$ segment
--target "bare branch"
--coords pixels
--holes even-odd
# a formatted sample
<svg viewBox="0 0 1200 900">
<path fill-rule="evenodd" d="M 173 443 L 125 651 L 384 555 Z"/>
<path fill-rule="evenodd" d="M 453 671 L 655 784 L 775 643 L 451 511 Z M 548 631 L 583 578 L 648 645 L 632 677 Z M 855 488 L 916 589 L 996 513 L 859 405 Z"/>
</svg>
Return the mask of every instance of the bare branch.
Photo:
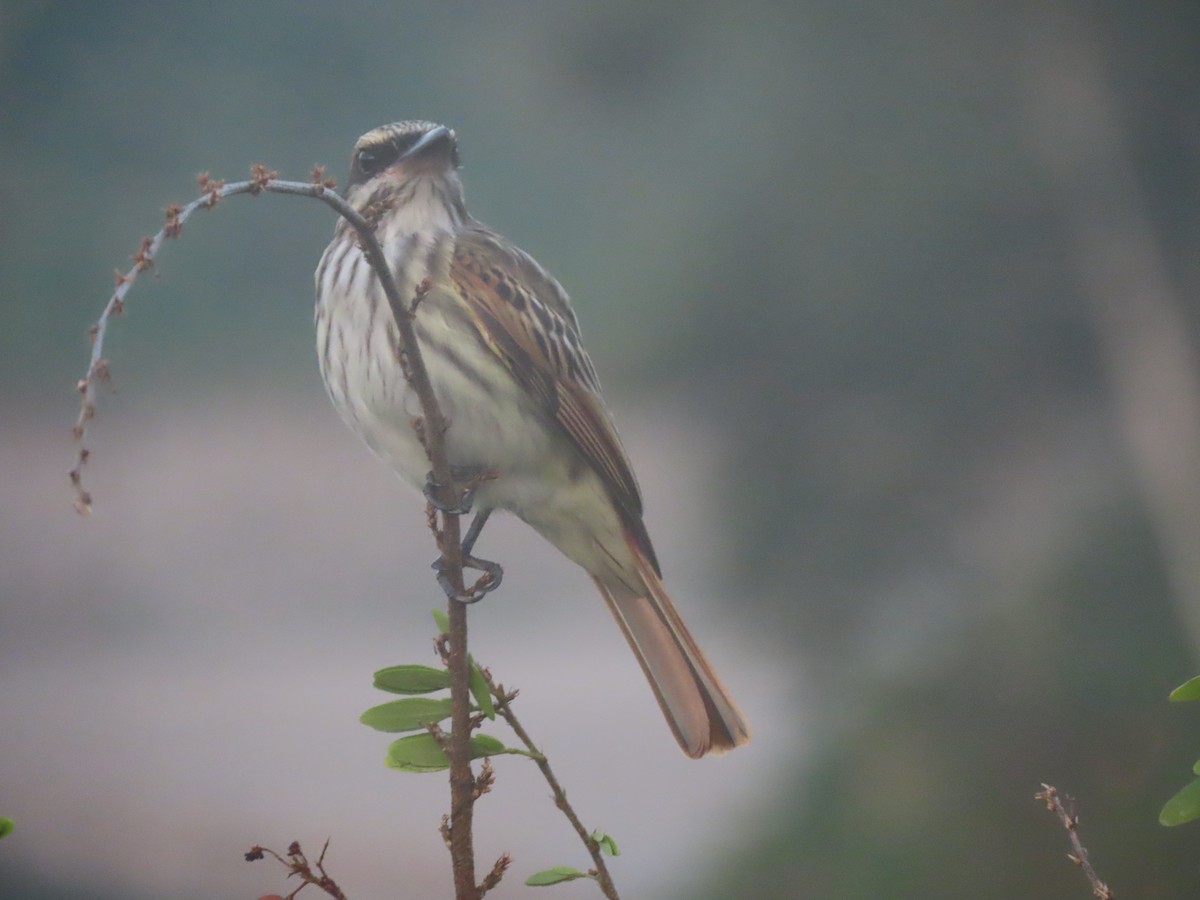
<svg viewBox="0 0 1200 900">
<path fill-rule="evenodd" d="M 90 456 L 85 441 L 88 424 L 95 415 L 97 399 L 96 392 L 97 384 L 108 379 L 107 363 L 103 356 L 104 341 L 110 319 L 124 311 L 126 297 L 140 274 L 153 268 L 155 260 L 164 242 L 180 236 L 184 224 L 196 210 L 213 208 L 220 199 L 236 194 L 261 192 L 262 180 L 258 174 L 251 180 L 228 184 L 210 179 L 206 172 L 198 177 L 202 195 L 186 205 L 172 204 L 165 211 L 166 223 L 155 235 L 143 238 L 136 253 L 132 256 L 133 266 L 126 272 L 115 271 L 115 289 L 97 321 L 87 332 L 92 346 L 88 369 L 76 385 L 81 397 L 80 411 L 74 430 L 78 451 L 76 464 L 69 474 L 76 491 L 75 507 L 80 513 L 88 513 L 91 507 L 91 496 L 82 486 L 82 468 Z"/>
<path fill-rule="evenodd" d="M 511 704 L 517 692 L 507 692 L 502 685 L 496 685 L 485 671 L 490 691 L 495 699 L 496 709 L 509 725 L 524 745 L 551 788 L 556 806 L 562 811 L 587 849 L 593 861 L 595 877 L 604 895 L 611 900 L 620 900 L 617 890 L 605 863 L 600 845 L 586 828 L 569 802 L 565 792 L 552 770 L 546 757 L 536 746 L 513 712 Z"/>
<path fill-rule="evenodd" d="M 346 896 L 322 865 L 330 843 L 327 838 L 317 862 L 310 864 L 300 847 L 299 843 L 294 841 L 290 844 L 285 858 L 273 850 L 255 845 L 245 855 L 246 861 L 255 861 L 261 859 L 266 855 L 272 856 L 289 870 L 288 877 L 296 876 L 301 879 L 301 885 L 286 896 L 285 900 L 293 900 L 306 886 L 314 885 L 336 900 L 347 900 Z"/>
<path fill-rule="evenodd" d="M 87 426 L 96 413 L 97 383 L 107 378 L 108 366 L 102 355 L 108 321 L 124 309 L 125 298 L 140 273 L 151 268 L 165 240 L 179 237 L 187 221 L 197 209 L 210 209 L 224 198 L 238 194 L 280 193 L 315 198 L 336 210 L 355 229 L 364 255 L 377 274 L 397 327 L 408 380 L 421 403 L 422 419 L 414 423 L 424 443 L 434 477 L 447 507 L 455 505 L 459 494 L 445 451 L 444 438 L 447 424 L 437 402 L 412 326 L 413 311 L 427 285 L 420 286 L 410 305 L 400 296 L 391 268 L 369 222 L 333 190 L 321 167 L 314 169 L 309 183 L 278 180 L 276 173 L 263 164 L 254 165 L 249 180 L 227 184 L 204 173 L 198 177 L 201 196 L 185 205 L 172 204 L 166 211 L 166 223 L 155 236 L 144 238 L 128 272 L 116 274 L 116 289 L 89 334 L 92 346 L 89 366 L 77 385 L 82 400 L 74 434 L 79 452 L 69 478 L 76 492 L 75 507 L 81 513 L 90 512 L 92 499 L 83 486 L 83 467 L 91 457 L 85 441 Z M 472 820 L 475 780 L 470 763 L 470 706 L 466 606 L 452 599 L 449 603 L 450 634 L 448 667 L 451 673 L 452 727 L 449 744 L 451 795 L 450 839 L 457 900 L 477 900 L 479 892 L 474 875 Z M 443 512 L 439 546 L 445 576 L 458 595 L 464 595 L 459 515 Z"/>
<path fill-rule="evenodd" d="M 1087 850 L 1083 845 L 1078 833 L 1078 816 L 1074 809 L 1074 801 L 1068 795 L 1065 806 L 1056 788 L 1047 784 L 1042 783 L 1043 790 L 1035 795 L 1036 799 L 1044 801 L 1048 810 L 1055 813 L 1067 831 L 1073 850 L 1067 857 L 1083 870 L 1091 885 L 1093 895 L 1101 900 L 1114 900 L 1115 896 L 1111 889 L 1098 877 L 1089 860 Z"/>
</svg>

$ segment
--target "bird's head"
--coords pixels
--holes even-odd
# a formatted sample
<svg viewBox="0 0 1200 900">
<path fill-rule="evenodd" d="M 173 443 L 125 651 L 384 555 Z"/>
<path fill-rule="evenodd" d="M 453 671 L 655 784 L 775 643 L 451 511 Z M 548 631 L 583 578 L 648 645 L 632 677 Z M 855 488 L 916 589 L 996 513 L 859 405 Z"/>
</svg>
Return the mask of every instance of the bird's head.
<svg viewBox="0 0 1200 900">
<path fill-rule="evenodd" d="M 360 137 L 355 143 L 346 198 L 355 206 L 361 208 L 384 196 L 405 203 L 417 200 L 423 195 L 436 197 L 445 203 L 462 208 L 462 188 L 458 175 L 459 159 L 456 133 L 445 126 L 430 122 L 413 120 L 393 123 L 375 128 Z M 423 183 L 429 191 L 418 191 Z"/>
</svg>

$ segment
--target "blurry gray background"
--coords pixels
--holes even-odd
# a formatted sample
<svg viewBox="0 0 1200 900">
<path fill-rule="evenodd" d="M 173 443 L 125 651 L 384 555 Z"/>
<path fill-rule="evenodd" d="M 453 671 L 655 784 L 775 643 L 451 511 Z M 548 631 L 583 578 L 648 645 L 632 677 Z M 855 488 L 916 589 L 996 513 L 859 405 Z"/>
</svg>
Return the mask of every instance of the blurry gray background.
<svg viewBox="0 0 1200 900">
<path fill-rule="evenodd" d="M 387 739 L 357 724 L 375 667 L 432 658 L 430 548 L 420 503 L 358 445 L 326 403 L 311 346 L 312 270 L 334 224 L 326 208 L 286 197 L 238 198 L 192 220 L 110 330 L 113 377 L 91 434 L 94 516 L 76 517 L 66 476 L 87 329 L 142 235 L 158 229 L 164 205 L 194 197 L 197 171 L 236 179 L 257 161 L 300 179 L 319 161 L 341 180 L 354 138 L 384 121 L 421 116 L 459 130 L 470 209 L 535 255 L 567 285 L 639 476 L 669 585 L 755 727 L 755 742 L 724 759 L 689 762 L 678 753 L 630 655 L 586 578 L 513 520 L 490 525 L 480 551 L 506 564 L 506 585 L 473 613 L 475 655 L 522 692 L 519 711 L 548 751 L 586 822 L 613 833 L 625 851 L 612 868 L 629 898 L 1086 897 L 1082 875 L 1065 861 L 1066 837 L 1032 796 L 1044 780 L 1079 797 L 1092 860 L 1121 897 L 1196 897 L 1198 828 L 1161 829 L 1155 817 L 1200 752 L 1200 710 L 1167 704 L 1167 692 L 1200 668 L 1200 428 L 1195 347 L 1200 321 L 1200 13 L 1194 3 L 642 3 L 2 2 L 0 19 L 0 811 L 18 826 L 0 845 L 0 896 L 28 898 L 243 898 L 285 889 L 280 868 L 239 858 L 249 844 L 331 846 L 329 866 L 353 898 L 449 896 L 448 861 L 435 828 L 447 801 L 442 778 L 397 775 L 380 765 Z M 502 758 L 497 789 L 479 806 L 480 865 L 509 849 L 517 862 L 496 897 L 528 896 L 522 877 L 554 863 L 587 864 L 529 765 Z"/>
</svg>

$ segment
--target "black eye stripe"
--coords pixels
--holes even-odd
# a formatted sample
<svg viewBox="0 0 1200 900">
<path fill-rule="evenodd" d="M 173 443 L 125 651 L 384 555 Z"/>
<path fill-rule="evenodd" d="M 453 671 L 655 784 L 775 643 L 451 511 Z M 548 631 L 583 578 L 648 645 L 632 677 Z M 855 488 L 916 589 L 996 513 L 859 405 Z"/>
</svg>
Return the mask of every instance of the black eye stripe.
<svg viewBox="0 0 1200 900">
<path fill-rule="evenodd" d="M 376 174 L 391 165 L 401 155 L 398 147 L 391 142 L 365 147 L 359 150 L 356 157 L 356 163 L 359 169 L 366 175 L 370 176 Z"/>
<path fill-rule="evenodd" d="M 406 152 L 424 136 L 424 132 L 408 133 L 393 140 L 398 154 L 402 154 Z"/>
<path fill-rule="evenodd" d="M 416 132 L 395 137 L 385 142 L 365 147 L 358 151 L 356 162 L 363 173 L 369 176 L 376 174 L 391 165 L 407 151 L 423 136 L 423 132 Z"/>
<path fill-rule="evenodd" d="M 381 129 L 382 134 L 375 135 L 372 142 L 358 148 L 353 154 L 349 185 L 360 184 L 382 173 L 401 159 L 436 126 L 426 123 L 411 123 L 422 125 L 414 130 L 405 130 L 399 133 L 389 129 Z M 443 131 L 437 139 L 425 145 L 420 155 L 442 158 L 456 170 L 459 166 L 459 157 L 457 145 L 453 132 Z"/>
</svg>

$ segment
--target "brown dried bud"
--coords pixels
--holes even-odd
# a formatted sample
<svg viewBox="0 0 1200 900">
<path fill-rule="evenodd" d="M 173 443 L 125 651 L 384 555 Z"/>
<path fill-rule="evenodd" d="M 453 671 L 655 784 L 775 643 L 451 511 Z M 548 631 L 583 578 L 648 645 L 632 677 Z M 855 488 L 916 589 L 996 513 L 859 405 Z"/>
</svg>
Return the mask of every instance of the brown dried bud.
<svg viewBox="0 0 1200 900">
<path fill-rule="evenodd" d="M 136 268 L 140 271 L 150 269 L 153 265 L 152 257 L 149 255 L 153 242 L 153 237 L 147 236 L 142 239 L 138 252 L 131 257 L 136 264 Z"/>
<path fill-rule="evenodd" d="M 215 179 L 211 178 L 208 172 L 203 172 L 198 175 L 198 181 L 200 192 L 209 194 L 204 204 L 205 208 L 211 208 L 216 205 L 220 197 L 219 191 L 225 186 L 225 179 Z"/>
<path fill-rule="evenodd" d="M 278 177 L 277 171 L 270 170 L 264 164 L 256 163 L 251 168 L 251 177 L 252 185 L 249 192 L 253 195 L 258 195 L 270 182 Z"/>
<path fill-rule="evenodd" d="M 164 236 L 168 238 L 178 238 L 182 229 L 182 223 L 179 218 L 184 207 L 176 203 L 172 203 L 165 209 L 166 219 L 166 224 L 163 230 Z"/>
</svg>

